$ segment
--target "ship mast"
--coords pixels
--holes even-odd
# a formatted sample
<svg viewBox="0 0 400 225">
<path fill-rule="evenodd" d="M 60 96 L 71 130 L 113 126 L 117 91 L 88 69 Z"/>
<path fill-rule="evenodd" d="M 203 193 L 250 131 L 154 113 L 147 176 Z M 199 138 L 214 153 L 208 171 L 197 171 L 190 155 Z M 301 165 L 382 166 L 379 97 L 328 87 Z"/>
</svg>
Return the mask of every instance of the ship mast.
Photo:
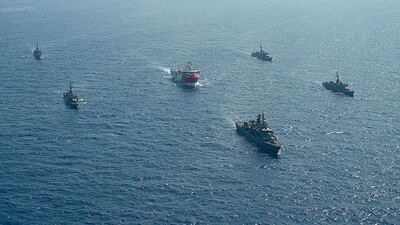
<svg viewBox="0 0 400 225">
<path fill-rule="evenodd" d="M 266 129 L 268 127 L 268 123 L 267 123 L 265 118 L 265 114 L 263 111 L 261 119 L 262 121 L 262 129 Z"/>
<path fill-rule="evenodd" d="M 336 71 L 336 75 L 337 79 L 336 82 L 339 83 L 339 76 L 338 71 Z"/>
</svg>

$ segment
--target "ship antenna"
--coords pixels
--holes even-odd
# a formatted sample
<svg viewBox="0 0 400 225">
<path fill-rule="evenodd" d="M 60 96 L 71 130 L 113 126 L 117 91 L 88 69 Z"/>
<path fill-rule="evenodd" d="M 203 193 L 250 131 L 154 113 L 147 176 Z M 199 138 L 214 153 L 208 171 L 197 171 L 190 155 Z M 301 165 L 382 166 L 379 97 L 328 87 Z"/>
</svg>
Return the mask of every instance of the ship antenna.
<svg viewBox="0 0 400 225">
<path fill-rule="evenodd" d="M 265 120 L 265 114 L 263 110 L 262 117 L 262 125 L 263 129 L 267 128 L 267 124 Z"/>
<path fill-rule="evenodd" d="M 192 70 L 192 65 L 190 61 L 188 61 L 187 65 L 186 65 L 189 70 Z"/>
</svg>

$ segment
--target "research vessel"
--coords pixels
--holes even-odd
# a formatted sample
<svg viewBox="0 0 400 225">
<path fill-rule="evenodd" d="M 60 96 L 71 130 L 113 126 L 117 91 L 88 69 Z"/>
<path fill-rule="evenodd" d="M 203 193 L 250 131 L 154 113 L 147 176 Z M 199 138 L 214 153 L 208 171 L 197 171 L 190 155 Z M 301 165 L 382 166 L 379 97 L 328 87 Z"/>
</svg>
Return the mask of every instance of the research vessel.
<svg viewBox="0 0 400 225">
<path fill-rule="evenodd" d="M 170 73 L 172 77 L 172 81 L 180 84 L 184 86 L 194 87 L 197 86 L 200 79 L 200 70 L 198 69 L 194 69 L 191 62 L 186 63 L 186 64 L 184 69 L 170 69 Z"/>
</svg>

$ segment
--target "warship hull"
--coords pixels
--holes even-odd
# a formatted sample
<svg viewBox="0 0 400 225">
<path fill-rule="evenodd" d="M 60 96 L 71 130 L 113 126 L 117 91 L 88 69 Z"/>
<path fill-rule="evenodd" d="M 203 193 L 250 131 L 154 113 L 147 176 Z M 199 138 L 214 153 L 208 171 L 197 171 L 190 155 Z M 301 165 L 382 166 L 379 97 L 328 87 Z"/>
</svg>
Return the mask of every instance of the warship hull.
<svg viewBox="0 0 400 225">
<path fill-rule="evenodd" d="M 41 60 L 42 58 L 42 56 L 40 52 L 38 52 L 35 50 L 33 54 L 34 58 L 38 60 Z"/>
<path fill-rule="evenodd" d="M 268 142 L 265 141 L 263 137 L 258 136 L 251 133 L 252 132 L 243 127 L 240 127 L 237 123 L 236 126 L 237 133 L 243 136 L 249 141 L 251 142 L 258 147 L 261 151 L 266 152 L 272 155 L 278 155 L 281 148 L 281 146 L 280 145 Z"/>
<path fill-rule="evenodd" d="M 64 98 L 65 105 L 71 108 L 76 109 L 80 106 L 79 105 L 78 103 L 72 102 L 68 99 Z"/>
<path fill-rule="evenodd" d="M 270 62 L 272 61 L 272 57 L 268 56 L 262 55 L 258 52 L 254 52 L 250 55 L 253 57 L 255 57 L 259 59 L 264 61 L 268 61 Z"/>
<path fill-rule="evenodd" d="M 63 98 L 64 100 L 65 105 L 71 108 L 76 109 L 79 107 L 79 102 L 77 101 L 72 101 L 74 100 L 70 98 L 64 94 Z"/>
<path fill-rule="evenodd" d="M 339 88 L 333 85 L 329 82 L 324 82 L 322 83 L 325 88 L 333 92 L 337 92 L 342 93 L 345 95 L 352 97 L 354 96 L 354 91 L 347 89 Z"/>
</svg>

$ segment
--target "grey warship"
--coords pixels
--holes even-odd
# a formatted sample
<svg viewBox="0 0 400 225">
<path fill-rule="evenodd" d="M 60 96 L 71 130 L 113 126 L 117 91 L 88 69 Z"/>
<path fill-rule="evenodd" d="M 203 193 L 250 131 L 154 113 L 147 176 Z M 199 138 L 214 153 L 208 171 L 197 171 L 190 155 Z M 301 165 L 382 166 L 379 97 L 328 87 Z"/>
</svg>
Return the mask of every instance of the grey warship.
<svg viewBox="0 0 400 225">
<path fill-rule="evenodd" d="M 42 59 L 42 53 L 40 49 L 39 48 L 38 44 L 37 42 L 37 46 L 36 48 L 33 52 L 33 55 L 35 59 L 40 60 Z"/>
<path fill-rule="evenodd" d="M 257 121 L 251 120 L 248 122 L 235 122 L 237 132 L 253 143 L 261 149 L 261 150 L 273 155 L 278 155 L 281 148 L 281 145 L 277 141 L 275 136 L 273 130 L 268 127 L 268 124 L 265 119 L 264 113 L 262 114 L 257 114 Z"/>
<path fill-rule="evenodd" d="M 272 61 L 272 57 L 268 55 L 270 54 L 269 53 L 264 51 L 261 43 L 260 46 L 260 51 L 254 52 L 251 53 L 251 56 L 254 57 L 255 57 L 261 60 L 266 61 Z"/>
<path fill-rule="evenodd" d="M 72 90 L 72 82 L 70 82 L 69 91 L 63 93 L 63 98 L 66 105 L 72 108 L 77 109 L 79 105 L 79 102 L 78 97 Z"/>
<path fill-rule="evenodd" d="M 354 95 L 354 91 L 350 89 L 348 84 L 342 82 L 339 78 L 339 74 L 336 70 L 336 78 L 337 76 L 336 82 L 332 81 L 327 81 L 322 83 L 325 88 L 334 92 L 340 92 L 348 96 L 353 97 Z"/>
</svg>

